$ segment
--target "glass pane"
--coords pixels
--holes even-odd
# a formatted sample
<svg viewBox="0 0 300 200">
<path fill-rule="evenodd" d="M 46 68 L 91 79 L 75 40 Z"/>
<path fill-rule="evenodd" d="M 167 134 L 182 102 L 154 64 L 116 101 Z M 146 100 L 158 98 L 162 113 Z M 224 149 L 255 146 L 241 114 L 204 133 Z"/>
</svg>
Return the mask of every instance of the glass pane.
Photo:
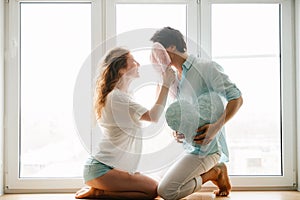
<svg viewBox="0 0 300 200">
<path fill-rule="evenodd" d="M 214 4 L 212 6 L 212 51 L 213 56 L 223 56 L 260 55 L 279 56 L 279 4 Z"/>
<path fill-rule="evenodd" d="M 117 44 L 121 46 L 126 46 L 130 48 L 135 59 L 140 63 L 141 67 L 139 68 L 140 78 L 131 84 L 135 99 L 139 103 L 147 108 L 151 108 L 155 102 L 158 76 L 157 74 L 150 65 L 150 59 L 149 61 L 150 52 L 149 47 L 151 47 L 152 43 L 150 39 L 156 30 L 168 26 L 177 29 L 183 34 L 187 34 L 187 4 L 116 4 L 116 16 Z M 163 115 L 159 123 L 144 123 L 144 128 L 143 149 L 141 161 L 140 171 L 144 172 L 151 172 L 153 176 L 159 175 L 164 167 L 172 163 L 182 151 L 181 144 L 176 144 L 172 135 L 171 136 L 171 131 L 165 122 Z M 174 144 L 177 148 L 171 148 Z M 167 10 L 169 14 L 165 14 Z M 156 163 L 152 161 L 156 159 Z M 167 153 L 166 151 L 172 151 Z"/>
<path fill-rule="evenodd" d="M 116 26 L 117 34 L 138 29 L 156 28 L 160 28 L 168 26 L 175 28 L 179 30 L 183 33 L 186 33 L 186 4 L 116 4 Z M 145 40 L 149 40 L 151 38 L 145 38 Z"/>
<path fill-rule="evenodd" d="M 230 156 L 229 170 L 231 175 L 282 175 L 281 148 L 281 126 L 280 77 L 280 31 L 279 10 L 280 8 L 278 4 L 212 4 L 212 55 L 213 59 L 223 66 L 225 71 L 243 92 L 244 103 L 241 109 L 235 117 L 226 125 Z"/>
<path fill-rule="evenodd" d="M 73 120 L 73 91 L 77 75 L 85 59 L 91 51 L 91 5 L 88 3 L 21 3 L 21 82 L 20 103 L 21 107 L 20 114 L 20 177 L 82 177 L 82 165 L 87 156 L 87 152 L 82 146 L 77 135 Z"/>
</svg>

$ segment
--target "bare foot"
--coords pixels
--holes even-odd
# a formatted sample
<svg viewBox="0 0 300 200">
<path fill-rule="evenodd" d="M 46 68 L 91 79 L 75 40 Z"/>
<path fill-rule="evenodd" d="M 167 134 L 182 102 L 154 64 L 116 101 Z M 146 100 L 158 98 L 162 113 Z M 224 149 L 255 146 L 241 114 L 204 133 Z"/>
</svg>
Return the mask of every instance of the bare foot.
<svg viewBox="0 0 300 200">
<path fill-rule="evenodd" d="M 221 163 L 214 167 L 215 169 L 218 173 L 218 179 L 216 181 L 212 181 L 218 186 L 219 189 L 213 192 L 217 195 L 215 196 L 228 196 L 230 192 L 231 188 L 231 185 L 227 171 L 227 168 L 225 164 L 223 163 Z"/>
<path fill-rule="evenodd" d="M 75 197 L 77 199 L 84 199 L 82 198 L 88 199 L 92 198 L 92 199 L 101 197 L 103 194 L 103 190 L 101 190 L 91 187 L 84 187 L 82 188 L 78 191 L 76 192 Z"/>
</svg>

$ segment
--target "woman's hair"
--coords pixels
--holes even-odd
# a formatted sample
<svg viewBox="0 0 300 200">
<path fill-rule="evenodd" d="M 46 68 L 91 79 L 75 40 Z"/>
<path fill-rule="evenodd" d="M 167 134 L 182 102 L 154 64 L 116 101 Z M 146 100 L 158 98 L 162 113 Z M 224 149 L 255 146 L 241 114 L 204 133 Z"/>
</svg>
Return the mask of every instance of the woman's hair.
<svg viewBox="0 0 300 200">
<path fill-rule="evenodd" d="M 130 51 L 126 49 L 118 47 L 111 49 L 105 56 L 101 64 L 102 73 L 99 75 L 96 81 L 95 97 L 94 102 L 94 109 L 96 113 L 96 115 L 97 121 L 101 116 L 101 112 L 106 102 L 107 96 L 115 87 L 119 80 L 120 80 L 121 76 L 120 70 L 126 68 L 127 68 L 127 61 L 128 55 Z"/>
<path fill-rule="evenodd" d="M 186 50 L 187 49 L 185 39 L 184 41 L 184 37 L 181 32 L 177 30 L 170 27 L 165 27 L 161 29 L 155 32 L 155 33 L 150 40 L 153 42 L 158 42 L 164 46 L 166 48 L 170 47 L 171 45 L 175 45 L 177 50 L 182 53 L 184 53 Z"/>
</svg>

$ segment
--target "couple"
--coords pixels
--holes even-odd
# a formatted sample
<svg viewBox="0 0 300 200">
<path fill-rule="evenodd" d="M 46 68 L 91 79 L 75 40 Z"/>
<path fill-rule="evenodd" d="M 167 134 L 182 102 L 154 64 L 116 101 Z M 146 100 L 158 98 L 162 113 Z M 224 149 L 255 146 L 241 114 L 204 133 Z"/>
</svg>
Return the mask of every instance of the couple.
<svg viewBox="0 0 300 200">
<path fill-rule="evenodd" d="M 160 43 L 167 52 L 170 64 L 162 73 L 163 80 L 155 105 L 149 110 L 136 103 L 128 93 L 129 85 L 133 79 L 139 77 L 139 64 L 127 49 L 115 48 L 109 51 L 102 62 L 103 71 L 97 80 L 94 106 L 97 119 L 104 131 L 104 135 L 99 145 L 99 151 L 88 159 L 84 167 L 84 179 L 87 186 L 77 192 L 75 198 L 82 199 L 86 198 L 103 199 L 153 199 L 159 196 L 167 200 L 173 200 L 182 198 L 200 190 L 205 182 L 212 181 L 219 189 L 215 191 L 216 195 L 225 196 L 229 194 L 231 187 L 225 164 L 220 162 L 221 155 L 227 158 L 228 154 L 226 143 L 219 140 L 224 133 L 223 125 L 234 116 L 242 104 L 242 96 L 239 90 L 222 71 L 221 67 L 213 62 L 203 60 L 187 54 L 185 41 L 183 36 L 179 31 L 169 27 L 165 27 L 157 31 L 150 40 L 156 43 Z M 197 95 L 204 91 L 212 90 L 219 93 L 228 101 L 223 115 L 214 123 L 205 125 L 196 130 L 204 133 L 195 137 L 195 144 L 204 145 L 216 140 L 216 148 L 204 154 L 196 151 L 189 151 L 170 168 L 159 183 L 152 179 L 135 171 L 139 161 L 142 143 L 140 125 L 141 120 L 157 122 L 164 110 L 170 87 L 177 77 L 170 65 L 175 67 L 177 71 L 177 76 L 180 81 L 178 93 L 182 95 L 189 95 L 191 88 Z M 178 140 L 184 138 L 183 134 L 176 133 L 174 137 Z"/>
</svg>

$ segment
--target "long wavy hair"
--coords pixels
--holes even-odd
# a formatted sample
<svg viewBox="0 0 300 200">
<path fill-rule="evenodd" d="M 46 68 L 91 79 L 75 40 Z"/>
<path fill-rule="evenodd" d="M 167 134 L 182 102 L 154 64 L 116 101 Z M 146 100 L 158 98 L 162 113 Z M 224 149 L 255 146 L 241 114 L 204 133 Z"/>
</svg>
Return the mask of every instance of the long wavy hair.
<svg viewBox="0 0 300 200">
<path fill-rule="evenodd" d="M 105 56 L 100 66 L 103 71 L 99 75 L 96 81 L 96 84 L 94 100 L 94 108 L 96 115 L 96 119 L 98 120 L 101 116 L 101 112 L 103 108 L 105 105 L 108 94 L 113 90 L 120 79 L 122 75 L 120 72 L 121 69 L 123 69 L 127 68 L 127 61 L 128 55 L 130 51 L 124 48 L 118 47 L 111 49 Z"/>
</svg>

